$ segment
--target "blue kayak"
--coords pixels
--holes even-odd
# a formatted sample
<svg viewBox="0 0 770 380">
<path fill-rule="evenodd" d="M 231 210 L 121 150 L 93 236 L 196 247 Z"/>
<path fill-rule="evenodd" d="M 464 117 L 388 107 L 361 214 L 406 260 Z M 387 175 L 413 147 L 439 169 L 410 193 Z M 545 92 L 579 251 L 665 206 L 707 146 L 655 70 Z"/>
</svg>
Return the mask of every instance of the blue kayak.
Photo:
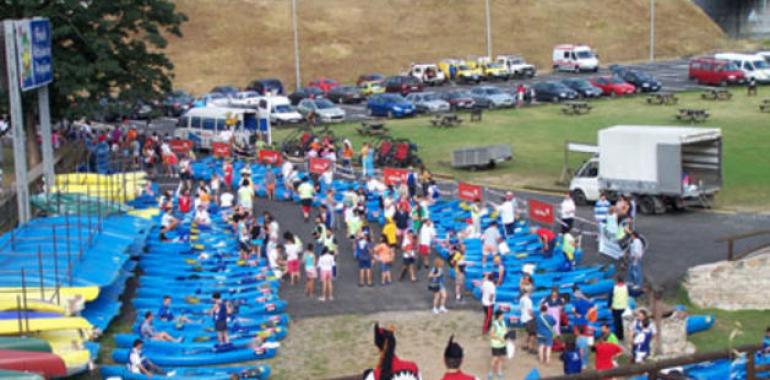
<svg viewBox="0 0 770 380">
<path fill-rule="evenodd" d="M 255 352 L 255 350 L 248 348 L 236 348 L 230 351 L 218 351 L 213 348 L 203 349 L 188 349 L 181 347 L 172 351 L 157 351 L 148 349 L 144 350 L 144 355 L 156 365 L 163 366 L 195 367 L 209 365 L 218 365 L 249 361 L 269 359 L 276 355 L 276 349 L 268 349 Z M 117 363 L 127 363 L 130 349 L 115 349 L 112 354 L 112 359 Z"/>
<path fill-rule="evenodd" d="M 162 377 L 183 380 L 197 380 L 201 379 L 214 380 L 231 380 L 233 375 L 237 375 L 237 379 L 247 379 L 264 380 L 268 379 L 271 373 L 271 368 L 266 365 L 258 365 L 260 366 L 240 367 L 212 367 L 190 368 L 166 368 L 165 372 L 175 374 L 172 376 L 157 376 L 152 378 Z M 142 374 L 131 373 L 124 365 L 111 365 L 100 367 L 100 372 L 103 378 L 118 377 L 124 380 L 149 380 L 150 378 Z"/>
</svg>

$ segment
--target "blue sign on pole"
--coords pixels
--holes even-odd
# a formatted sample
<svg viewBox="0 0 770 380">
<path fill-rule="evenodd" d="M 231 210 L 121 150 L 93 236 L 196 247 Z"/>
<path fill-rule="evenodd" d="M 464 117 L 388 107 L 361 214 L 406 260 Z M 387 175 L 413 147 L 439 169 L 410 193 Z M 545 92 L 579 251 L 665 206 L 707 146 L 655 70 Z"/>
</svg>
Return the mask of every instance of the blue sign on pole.
<svg viewBox="0 0 770 380">
<path fill-rule="evenodd" d="M 15 33 L 17 49 L 19 78 L 21 90 L 25 91 L 49 84 L 53 79 L 52 50 L 51 26 L 48 19 L 39 18 L 16 21 L 15 28 Z"/>
<path fill-rule="evenodd" d="M 268 131 L 269 125 L 269 120 L 268 118 L 260 117 L 259 120 L 259 131 L 265 133 Z"/>
</svg>

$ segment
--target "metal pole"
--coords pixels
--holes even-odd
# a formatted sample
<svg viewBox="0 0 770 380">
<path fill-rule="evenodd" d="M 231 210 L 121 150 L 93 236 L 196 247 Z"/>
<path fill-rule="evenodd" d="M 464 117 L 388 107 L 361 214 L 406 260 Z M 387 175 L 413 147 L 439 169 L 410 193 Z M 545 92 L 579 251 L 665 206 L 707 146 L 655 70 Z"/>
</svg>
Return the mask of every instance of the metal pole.
<svg viewBox="0 0 770 380">
<path fill-rule="evenodd" d="M 299 89 L 301 86 L 300 63 L 299 46 L 298 34 L 297 19 L 297 11 L 296 0 L 291 0 L 291 18 L 293 37 L 295 69 L 295 77 L 296 89 Z"/>
<path fill-rule="evenodd" d="M 649 60 L 650 62 L 654 61 L 655 39 L 655 0 L 650 0 L 650 6 L 649 4 L 650 12 L 649 18 L 650 20 L 650 24 L 649 29 L 650 33 L 649 40 Z"/>
<path fill-rule="evenodd" d="M 485 0 L 486 33 L 487 45 L 487 55 L 491 60 L 492 56 L 492 38 L 491 23 L 491 19 L 490 0 Z"/>
<path fill-rule="evenodd" d="M 59 277 L 58 260 L 58 255 L 56 233 L 56 226 L 52 225 L 53 250 L 54 266 L 55 295 L 56 296 L 57 304 L 60 304 L 60 295 L 59 291 L 60 287 Z"/>
<path fill-rule="evenodd" d="M 49 106 L 49 94 L 48 85 L 40 87 L 37 91 L 38 97 L 38 104 L 40 129 L 42 144 L 43 170 L 47 193 L 55 185 L 54 168 L 54 159 L 52 143 L 52 137 Z"/>
<path fill-rule="evenodd" d="M 67 255 L 67 263 L 68 267 L 67 269 L 68 273 L 69 285 L 72 286 L 73 279 L 72 278 L 72 262 L 71 251 L 70 234 L 70 230 L 68 221 L 68 217 L 69 213 L 65 213 L 65 239 Z"/>
<path fill-rule="evenodd" d="M 23 309 L 28 312 L 28 310 L 29 310 L 27 306 L 28 302 L 26 281 L 26 277 L 24 268 L 21 269 L 22 291 L 22 301 Z M 29 318 L 27 318 L 26 321 L 26 328 L 28 332 L 29 330 Z"/>
<path fill-rule="evenodd" d="M 40 298 L 41 300 L 45 300 L 44 284 L 43 275 L 42 253 L 40 246 L 38 246 L 37 254 L 38 256 L 38 266 L 40 290 Z"/>
<path fill-rule="evenodd" d="M 10 114 L 10 122 L 13 133 L 14 163 L 18 209 L 18 223 L 21 225 L 29 221 L 30 217 L 27 169 L 27 161 L 25 143 L 25 136 L 21 98 L 18 73 L 18 67 L 17 54 L 15 41 L 14 20 L 5 20 L 3 24 L 5 47 L 5 57 Z"/>
</svg>

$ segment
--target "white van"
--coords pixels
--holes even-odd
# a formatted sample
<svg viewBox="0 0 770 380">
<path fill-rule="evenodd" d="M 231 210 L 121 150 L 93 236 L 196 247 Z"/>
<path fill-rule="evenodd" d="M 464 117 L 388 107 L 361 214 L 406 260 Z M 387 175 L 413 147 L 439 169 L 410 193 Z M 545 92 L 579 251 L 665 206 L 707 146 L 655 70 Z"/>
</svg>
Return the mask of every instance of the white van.
<svg viewBox="0 0 770 380">
<path fill-rule="evenodd" d="M 264 98 L 268 103 L 270 111 L 270 119 L 271 123 L 277 125 L 292 124 L 296 124 L 303 121 L 303 117 L 291 104 L 290 100 L 284 96 L 268 96 Z"/>
<path fill-rule="evenodd" d="M 761 55 L 755 54 L 723 53 L 714 54 L 715 59 L 727 60 L 732 62 L 744 73 L 746 80 L 750 80 L 753 78 L 756 82 L 763 83 L 770 83 L 770 65 Z"/>
<path fill-rule="evenodd" d="M 562 44 L 554 47 L 553 52 L 553 66 L 554 70 L 579 72 L 582 71 L 590 71 L 597 72 L 599 68 L 599 64 L 598 55 L 587 45 L 582 45 Z"/>
<path fill-rule="evenodd" d="M 257 119 L 257 113 L 254 109 L 242 108 L 212 107 L 200 107 L 190 109 L 179 119 L 178 126 L 174 133 L 174 137 L 191 140 L 197 149 L 211 149 L 211 142 L 227 142 L 234 138 L 239 141 L 250 141 L 252 136 L 256 133 L 258 124 Z"/>
</svg>

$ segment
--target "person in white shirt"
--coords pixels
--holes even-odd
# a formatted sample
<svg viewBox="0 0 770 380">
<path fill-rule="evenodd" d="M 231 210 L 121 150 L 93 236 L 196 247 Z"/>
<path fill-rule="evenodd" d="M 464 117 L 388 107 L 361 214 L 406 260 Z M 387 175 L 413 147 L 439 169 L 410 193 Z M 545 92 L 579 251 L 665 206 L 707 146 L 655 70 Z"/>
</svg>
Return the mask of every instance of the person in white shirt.
<svg viewBox="0 0 770 380">
<path fill-rule="evenodd" d="M 530 289 L 525 289 L 522 294 L 519 301 L 520 315 L 520 321 L 522 325 L 524 325 L 527 335 L 524 348 L 525 350 L 533 353 L 536 352 L 536 322 L 534 318 L 534 306 L 530 296 Z"/>
<path fill-rule="evenodd" d="M 421 258 L 421 262 L 424 267 L 429 268 L 429 257 L 431 250 L 431 245 L 437 234 L 431 219 L 425 219 L 423 224 L 420 229 L 419 234 L 419 245 L 418 252 Z"/>
<path fill-rule="evenodd" d="M 631 239 L 629 259 L 630 262 L 628 276 L 629 274 L 629 281 L 632 286 L 637 288 L 641 288 L 643 284 L 643 277 L 642 262 L 644 254 L 644 245 L 637 231 L 633 230 L 631 232 Z"/>
<path fill-rule="evenodd" d="M 287 231 L 283 236 L 285 240 L 284 243 L 284 250 L 286 254 L 287 265 L 290 278 L 290 285 L 294 285 L 295 283 L 299 283 L 300 277 L 299 268 L 300 270 L 299 255 L 302 249 L 301 243 L 297 244 L 296 240 L 293 234 Z"/>
<path fill-rule="evenodd" d="M 481 301 L 484 314 L 484 321 L 482 327 L 482 337 L 487 335 L 492 321 L 494 305 L 496 298 L 496 286 L 491 280 L 491 273 L 484 273 L 481 288 Z"/>
<path fill-rule="evenodd" d="M 560 208 L 560 212 L 562 223 L 562 233 L 565 233 L 571 230 L 573 226 L 576 210 L 576 206 L 572 198 L 570 193 L 566 193 L 565 197 L 561 203 Z"/>
<path fill-rule="evenodd" d="M 209 226 L 211 223 L 211 219 L 209 214 L 207 210 L 202 205 L 196 208 L 196 210 L 195 218 L 194 218 L 196 223 L 203 226 Z"/>
<path fill-rule="evenodd" d="M 143 356 L 142 352 L 143 342 L 141 339 L 136 339 L 133 343 L 132 348 L 129 355 L 129 359 L 127 365 L 129 373 L 141 374 L 151 378 L 155 374 L 165 375 L 167 373 Z M 168 375 L 173 375 L 173 373 L 169 373 Z"/>
<path fill-rule="evenodd" d="M 505 196 L 504 202 L 500 204 L 497 208 L 506 238 L 514 234 L 515 230 L 514 231 L 516 212 L 516 201 L 512 192 L 507 192 Z"/>
<path fill-rule="evenodd" d="M 238 190 L 238 204 L 249 214 L 253 212 L 253 202 L 254 192 L 250 184 L 250 180 L 244 180 L 243 183 Z"/>
<path fill-rule="evenodd" d="M 325 246 L 318 261 L 318 266 L 322 288 L 319 300 L 323 302 L 327 300 L 332 301 L 333 299 L 333 285 L 332 281 L 333 275 L 333 271 L 335 264 L 335 257 Z"/>
<path fill-rule="evenodd" d="M 493 220 L 490 224 L 484 231 L 481 236 L 483 242 L 482 253 L 482 265 L 486 265 L 488 255 L 489 256 L 496 256 L 498 252 L 499 245 L 502 240 L 502 237 L 497 226 L 497 222 Z"/>
<path fill-rule="evenodd" d="M 233 205 L 234 198 L 233 194 L 228 191 L 224 191 L 220 196 L 220 201 L 219 199 L 220 205 L 221 207 L 227 209 L 227 208 L 231 208 Z"/>
</svg>

